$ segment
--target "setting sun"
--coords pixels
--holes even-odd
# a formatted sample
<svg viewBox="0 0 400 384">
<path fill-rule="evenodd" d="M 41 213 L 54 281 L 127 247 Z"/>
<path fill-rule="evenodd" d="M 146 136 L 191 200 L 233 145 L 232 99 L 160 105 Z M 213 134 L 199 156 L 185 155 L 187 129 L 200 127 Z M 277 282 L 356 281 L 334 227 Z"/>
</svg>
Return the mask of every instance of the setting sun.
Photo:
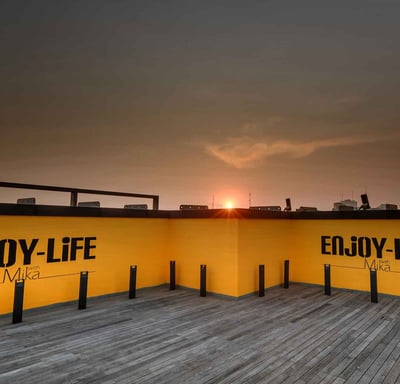
<svg viewBox="0 0 400 384">
<path fill-rule="evenodd" d="M 227 201 L 225 204 L 225 208 L 228 209 L 232 209 L 233 207 L 233 202 L 231 201 Z"/>
</svg>

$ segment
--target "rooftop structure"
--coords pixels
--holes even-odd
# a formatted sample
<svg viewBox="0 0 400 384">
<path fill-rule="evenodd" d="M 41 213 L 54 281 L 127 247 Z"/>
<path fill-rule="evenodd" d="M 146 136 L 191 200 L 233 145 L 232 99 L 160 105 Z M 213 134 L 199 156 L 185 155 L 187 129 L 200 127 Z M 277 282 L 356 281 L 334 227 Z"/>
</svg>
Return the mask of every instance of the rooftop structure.
<svg viewBox="0 0 400 384">
<path fill-rule="evenodd" d="M 297 383 L 344 382 L 397 383 L 400 378 L 400 327 L 400 288 L 398 281 L 400 270 L 400 210 L 319 211 L 307 209 L 292 211 L 289 203 L 284 211 L 256 209 L 185 209 L 169 211 L 143 209 L 103 208 L 99 206 L 49 206 L 37 204 L 0 204 L 0 327 L 2 334 L 0 341 L 0 382 L 31 382 L 172 383 Z"/>
<path fill-rule="evenodd" d="M 257 277 L 255 271 L 260 264 L 265 265 L 267 277 L 265 287 L 272 287 L 282 283 L 284 262 L 290 262 L 290 281 L 323 285 L 323 265 L 332 264 L 332 283 L 333 287 L 370 291 L 370 270 L 378 270 L 378 292 L 400 296 L 400 286 L 396 283 L 400 269 L 400 212 L 396 210 L 319 211 L 309 206 L 299 210 L 247 209 L 206 209 L 202 207 L 169 211 L 143 209 L 103 208 L 99 206 L 48 206 L 37 204 L 0 204 L 0 224 L 3 229 L 0 240 L 0 314 L 12 312 L 15 281 L 24 280 L 26 297 L 24 303 L 25 309 L 72 300 L 76 297 L 77 276 L 86 271 L 89 277 L 88 297 L 92 297 L 124 291 L 127 287 L 127 274 L 132 264 L 138 267 L 138 289 L 168 283 L 168 263 L 172 260 L 177 262 L 177 285 L 194 289 L 198 288 L 199 278 L 198 269 L 200 265 L 207 266 L 209 273 L 207 291 L 237 298 L 253 293 L 257 290 Z M 363 204 L 369 204 L 365 195 Z"/>
</svg>

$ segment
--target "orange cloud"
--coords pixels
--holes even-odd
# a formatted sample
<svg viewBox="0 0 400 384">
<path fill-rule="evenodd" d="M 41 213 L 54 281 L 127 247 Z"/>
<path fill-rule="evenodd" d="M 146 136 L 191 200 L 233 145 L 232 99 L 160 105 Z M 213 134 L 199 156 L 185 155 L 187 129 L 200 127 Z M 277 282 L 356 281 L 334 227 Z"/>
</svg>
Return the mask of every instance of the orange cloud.
<svg viewBox="0 0 400 384">
<path fill-rule="evenodd" d="M 377 141 L 376 138 L 367 137 L 361 138 L 351 137 L 335 138 L 323 140 L 317 140 L 306 142 L 296 142 L 285 140 L 278 140 L 276 141 L 255 139 L 248 136 L 229 138 L 220 144 L 210 144 L 206 145 L 206 152 L 225 163 L 238 169 L 255 167 L 264 161 L 268 157 L 279 155 L 288 155 L 293 158 L 300 158 L 308 156 L 320 149 L 341 146 L 355 145 Z"/>
</svg>

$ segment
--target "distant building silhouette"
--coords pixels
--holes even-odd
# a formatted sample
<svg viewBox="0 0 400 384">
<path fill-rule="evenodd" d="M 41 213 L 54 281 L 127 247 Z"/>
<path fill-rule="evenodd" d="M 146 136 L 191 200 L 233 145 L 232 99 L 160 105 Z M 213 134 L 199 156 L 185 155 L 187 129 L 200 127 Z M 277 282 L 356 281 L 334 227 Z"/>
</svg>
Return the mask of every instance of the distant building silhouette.
<svg viewBox="0 0 400 384">
<path fill-rule="evenodd" d="M 28 198 L 21 198 L 17 199 L 17 204 L 34 205 L 36 204 L 36 199 L 35 197 L 32 197 Z"/>
<path fill-rule="evenodd" d="M 357 201 L 350 199 L 346 199 L 338 202 L 335 202 L 332 210 L 335 211 L 342 211 L 357 210 Z"/>
<path fill-rule="evenodd" d="M 399 207 L 395 204 L 391 204 L 383 203 L 378 206 L 379 207 L 373 208 L 371 209 L 376 210 L 397 210 L 398 208 Z"/>
<path fill-rule="evenodd" d="M 98 201 L 88 201 L 86 202 L 80 202 L 78 203 L 78 207 L 92 207 L 99 208 L 100 206 L 100 202 Z"/>
<path fill-rule="evenodd" d="M 271 211 L 281 211 L 281 207 L 279 206 L 250 206 L 249 209 L 254 210 Z"/>
<path fill-rule="evenodd" d="M 319 210 L 315 207 L 311 207 L 301 206 L 295 210 L 298 212 L 315 212 Z"/>
<path fill-rule="evenodd" d="M 201 205 L 187 204 L 183 204 L 181 205 L 180 206 L 180 210 L 207 210 L 208 208 L 208 206 L 206 205 Z"/>
</svg>

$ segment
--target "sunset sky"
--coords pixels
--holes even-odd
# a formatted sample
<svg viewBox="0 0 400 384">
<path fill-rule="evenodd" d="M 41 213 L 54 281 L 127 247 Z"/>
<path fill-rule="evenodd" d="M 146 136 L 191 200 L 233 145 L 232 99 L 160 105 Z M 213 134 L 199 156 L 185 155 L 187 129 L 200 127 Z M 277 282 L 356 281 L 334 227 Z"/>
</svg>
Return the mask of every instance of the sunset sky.
<svg viewBox="0 0 400 384">
<path fill-rule="evenodd" d="M 1 0 L 0 5 L 0 124 L 1 130 L 0 181 L 4 181 L 159 194 L 161 209 L 177 209 L 180 204 L 205 204 L 221 208 L 230 199 L 236 207 L 248 207 L 250 192 L 252 205 L 285 205 L 285 197 L 291 197 L 293 207 L 311 206 L 330 211 L 334 201 L 353 197 L 360 202 L 360 194 L 367 192 L 372 207 L 384 203 L 400 204 L 400 0 L 236 1 L 149 0 L 37 1 Z M 35 193 L 0 189 L 0 201 L 7 202 Z M 58 203 L 46 194 L 39 203 Z"/>
</svg>

